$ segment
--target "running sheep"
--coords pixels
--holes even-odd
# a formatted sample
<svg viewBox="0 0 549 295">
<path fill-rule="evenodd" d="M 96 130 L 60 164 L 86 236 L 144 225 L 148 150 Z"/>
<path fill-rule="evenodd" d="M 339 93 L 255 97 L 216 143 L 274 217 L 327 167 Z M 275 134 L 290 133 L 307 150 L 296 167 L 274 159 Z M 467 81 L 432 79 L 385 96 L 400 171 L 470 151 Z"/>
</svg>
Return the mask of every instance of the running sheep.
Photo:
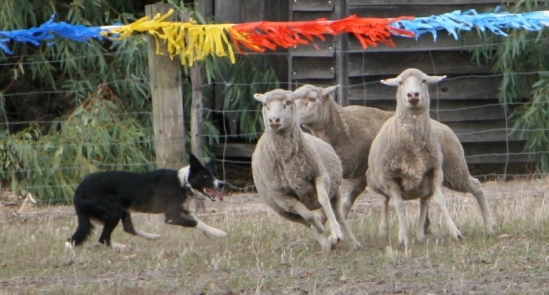
<svg viewBox="0 0 549 295">
<path fill-rule="evenodd" d="M 333 100 L 333 93 L 338 86 L 332 86 L 325 88 L 307 84 L 294 90 L 294 97 L 301 125 L 313 134 L 331 145 L 342 162 L 343 172 L 343 183 L 342 188 L 346 197 L 343 206 L 344 214 L 346 215 L 359 195 L 363 192 L 366 186 L 366 171 L 368 167 L 368 157 L 372 142 L 386 120 L 395 113 L 374 108 L 362 106 L 350 106 L 342 107 Z M 431 120 L 432 129 L 436 133 L 443 155 L 444 186 L 450 189 L 465 193 L 470 193 L 477 199 L 484 221 L 486 234 L 491 234 L 494 230 L 494 222 L 481 186 L 479 181 L 471 176 L 466 163 L 462 146 L 454 132 L 447 126 L 435 120 Z M 425 230 L 428 231 L 429 220 L 427 216 Z"/>
<path fill-rule="evenodd" d="M 254 98 L 263 104 L 262 112 L 265 129 L 257 144 L 252 157 L 252 166 L 253 178 L 259 195 L 263 201 L 282 217 L 291 221 L 300 223 L 309 228 L 323 249 L 327 250 L 334 247 L 341 240 L 348 238 L 355 248 L 360 246 L 345 219 L 342 208 L 342 195 L 339 187 L 342 180 L 342 167 L 339 159 L 331 146 L 320 139 L 305 133 L 300 130 L 296 109 L 291 91 L 278 89 L 262 94 L 255 94 Z M 321 209 L 327 218 L 330 235 L 328 239 L 324 235 L 324 227 L 313 210 Z"/>
<path fill-rule="evenodd" d="M 424 238 L 424 226 L 430 199 L 439 206 L 452 238 L 459 239 L 462 235 L 450 217 L 442 191 L 443 175 L 443 156 L 437 135 L 433 130 L 429 114 L 430 99 L 427 85 L 443 80 L 447 76 L 429 76 L 416 69 L 407 69 L 395 78 L 382 80 L 383 84 L 397 87 L 397 105 L 395 115 L 386 121 L 372 143 L 368 160 L 369 166 L 366 174 L 369 188 L 385 196 L 385 201 L 381 222 L 382 235 L 387 236 L 388 225 L 387 216 L 388 199 L 392 199 L 397 214 L 399 225 L 399 242 L 408 247 L 408 240 L 404 200 L 420 199 L 420 209 L 419 220 L 416 230 L 416 239 L 421 242 Z"/>
</svg>

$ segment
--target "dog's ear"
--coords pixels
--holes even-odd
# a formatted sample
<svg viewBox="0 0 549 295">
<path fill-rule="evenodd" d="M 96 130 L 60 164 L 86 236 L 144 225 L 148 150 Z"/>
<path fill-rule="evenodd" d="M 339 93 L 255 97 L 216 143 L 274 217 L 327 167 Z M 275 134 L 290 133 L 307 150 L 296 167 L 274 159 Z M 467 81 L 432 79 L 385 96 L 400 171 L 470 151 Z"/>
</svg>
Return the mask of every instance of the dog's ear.
<svg viewBox="0 0 549 295">
<path fill-rule="evenodd" d="M 202 165 L 196 156 L 195 156 L 191 153 L 189 157 L 190 170 L 189 174 L 193 174 L 197 172 L 196 171 L 202 167 Z"/>
<path fill-rule="evenodd" d="M 205 165 L 206 167 L 213 168 L 215 171 L 216 167 L 215 162 L 215 157 L 212 157 Z"/>
</svg>

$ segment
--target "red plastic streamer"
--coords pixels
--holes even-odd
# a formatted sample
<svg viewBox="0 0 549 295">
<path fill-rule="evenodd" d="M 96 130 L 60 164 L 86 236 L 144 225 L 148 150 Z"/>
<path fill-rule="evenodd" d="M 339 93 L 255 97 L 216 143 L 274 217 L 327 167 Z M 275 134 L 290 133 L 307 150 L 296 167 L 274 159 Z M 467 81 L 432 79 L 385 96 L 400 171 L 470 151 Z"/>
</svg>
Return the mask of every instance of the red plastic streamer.
<svg viewBox="0 0 549 295">
<path fill-rule="evenodd" d="M 302 44 L 308 44 L 316 37 L 325 41 L 324 34 L 330 34 L 335 35 L 346 32 L 351 33 L 356 37 L 364 48 L 371 46 L 376 46 L 379 41 L 390 46 L 394 46 L 391 36 L 393 34 L 398 34 L 413 37 L 415 33 L 390 26 L 391 23 L 405 19 L 412 20 L 415 18 L 405 16 L 391 19 L 387 18 L 383 19 L 377 18 L 358 18 L 355 14 L 344 19 L 335 21 L 329 21 L 325 19 L 318 19 L 314 21 L 286 22 L 258 22 L 238 24 L 234 26 L 229 30 L 234 44 L 237 49 L 242 52 L 241 44 L 252 51 L 263 52 L 267 49 L 275 50 L 277 46 L 285 48 Z"/>
</svg>

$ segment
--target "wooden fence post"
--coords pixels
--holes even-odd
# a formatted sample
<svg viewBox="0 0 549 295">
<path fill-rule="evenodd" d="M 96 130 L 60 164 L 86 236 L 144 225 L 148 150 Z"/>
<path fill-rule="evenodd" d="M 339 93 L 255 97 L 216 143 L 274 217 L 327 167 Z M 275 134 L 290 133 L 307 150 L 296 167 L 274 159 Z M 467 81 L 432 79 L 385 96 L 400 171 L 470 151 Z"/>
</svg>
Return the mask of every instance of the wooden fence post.
<svg viewBox="0 0 549 295">
<path fill-rule="evenodd" d="M 189 73 L 191 82 L 192 92 L 191 117 L 191 151 L 198 159 L 203 159 L 202 146 L 202 135 L 203 113 L 203 85 L 202 80 L 203 78 L 201 66 L 197 62 L 193 62 L 189 67 Z M 190 20 L 189 12 L 183 11 L 181 15 L 181 20 L 185 22 Z"/>
<path fill-rule="evenodd" d="M 340 105 L 344 107 L 349 105 L 348 92 L 349 81 L 348 74 L 348 54 L 347 50 L 348 34 L 344 33 L 345 34 L 339 34 L 336 38 L 336 83 L 340 85 L 337 90 L 337 101 Z M 335 6 L 334 13 L 335 19 L 342 19 L 347 16 L 347 0 L 340 0 L 335 2 Z"/>
<path fill-rule="evenodd" d="M 157 168 L 179 169 L 186 164 L 184 119 L 183 106 L 183 99 L 181 71 L 181 65 L 178 59 L 171 59 L 167 53 L 165 44 L 159 43 L 163 45 L 161 49 L 163 55 L 156 55 L 156 42 L 153 36 L 148 34 L 148 60 L 152 101 L 153 123 L 155 140 L 156 160 Z M 174 7 L 170 4 L 154 4 L 145 6 L 146 15 L 152 19 L 157 13 L 164 14 Z M 175 16 L 171 15 L 166 21 L 171 21 L 176 20 Z"/>
</svg>

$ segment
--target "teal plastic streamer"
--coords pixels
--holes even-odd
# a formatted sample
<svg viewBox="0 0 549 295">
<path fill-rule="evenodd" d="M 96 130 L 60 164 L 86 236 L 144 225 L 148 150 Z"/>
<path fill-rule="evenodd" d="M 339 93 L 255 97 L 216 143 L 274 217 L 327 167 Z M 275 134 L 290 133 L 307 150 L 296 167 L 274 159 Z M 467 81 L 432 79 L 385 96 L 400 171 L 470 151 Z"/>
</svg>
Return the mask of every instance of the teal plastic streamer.
<svg viewBox="0 0 549 295">
<path fill-rule="evenodd" d="M 475 29 L 479 29 L 483 32 L 488 31 L 501 36 L 508 36 L 506 30 L 513 29 L 522 29 L 530 31 L 539 31 L 549 23 L 549 11 L 540 11 L 517 14 L 513 14 L 505 12 L 500 12 L 488 13 L 479 14 L 473 9 L 462 12 L 460 10 L 440 15 L 435 15 L 427 17 L 419 17 L 412 20 L 403 20 L 392 23 L 391 25 L 397 28 L 414 32 L 416 40 L 422 35 L 426 33 L 431 33 L 436 42 L 438 31 L 446 31 L 456 39 L 459 39 L 458 31 L 470 31 Z"/>
</svg>

